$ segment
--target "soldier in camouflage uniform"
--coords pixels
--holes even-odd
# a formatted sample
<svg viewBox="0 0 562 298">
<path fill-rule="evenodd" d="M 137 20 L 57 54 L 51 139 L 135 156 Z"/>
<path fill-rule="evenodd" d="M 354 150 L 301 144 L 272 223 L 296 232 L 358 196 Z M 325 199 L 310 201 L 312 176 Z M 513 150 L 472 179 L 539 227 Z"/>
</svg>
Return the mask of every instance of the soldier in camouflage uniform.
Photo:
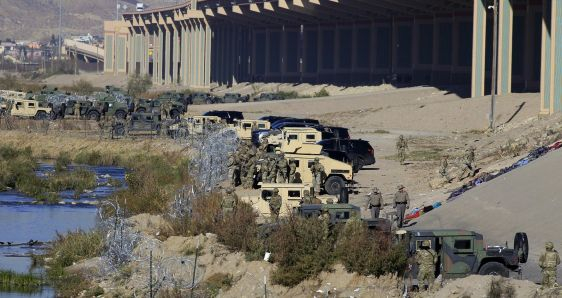
<svg viewBox="0 0 562 298">
<path fill-rule="evenodd" d="M 270 183 L 269 176 L 269 170 L 270 172 L 269 165 L 269 157 L 265 155 L 261 161 L 260 171 L 261 173 L 261 181 L 264 183 Z"/>
<path fill-rule="evenodd" d="M 74 118 L 75 116 L 77 120 L 78 119 L 80 118 L 80 114 L 81 104 L 78 102 L 77 101 L 74 105 Z"/>
<path fill-rule="evenodd" d="M 224 195 L 222 199 L 221 206 L 223 211 L 223 215 L 226 215 L 236 211 L 236 209 L 238 201 L 238 197 L 234 191 L 234 187 L 228 187 L 226 190 L 226 194 Z"/>
<path fill-rule="evenodd" d="M 441 159 L 439 172 L 440 176 L 448 182 L 451 181 L 451 180 L 448 173 L 448 155 L 443 155 Z"/>
<path fill-rule="evenodd" d="M 438 256 L 436 252 L 430 247 L 430 242 L 427 240 L 423 240 L 420 249 L 416 252 L 415 260 L 418 265 L 418 286 L 421 291 L 425 289 L 425 282 L 427 282 L 429 290 L 431 291 L 435 278 L 435 265 L 437 264 Z"/>
<path fill-rule="evenodd" d="M 475 148 L 471 146 L 471 147 L 468 148 L 464 157 L 463 163 L 463 167 L 461 173 L 458 178 L 459 181 L 463 180 L 463 179 L 468 177 L 472 177 L 474 176 L 476 172 L 475 157 Z M 468 172 L 468 176 L 466 177 L 465 176 Z"/>
<path fill-rule="evenodd" d="M 262 143 L 260 143 L 259 148 L 258 148 L 260 152 L 267 153 L 267 149 L 269 144 L 268 145 L 268 141 L 267 139 L 263 139 Z"/>
<path fill-rule="evenodd" d="M 371 193 L 368 194 L 368 199 L 367 206 L 371 213 L 371 218 L 375 219 L 379 218 L 381 207 L 382 209 L 383 203 L 383 199 L 381 194 L 378 188 L 374 187 Z"/>
<path fill-rule="evenodd" d="M 276 219 L 278 219 L 281 207 L 282 207 L 282 199 L 280 195 L 279 194 L 279 189 L 275 188 L 269 202 L 270 212 L 272 217 Z"/>
<path fill-rule="evenodd" d="M 277 173 L 276 182 L 279 183 L 286 183 L 288 182 L 287 173 L 287 167 L 288 169 L 287 161 L 285 158 L 283 153 L 281 153 L 277 162 Z"/>
<path fill-rule="evenodd" d="M 313 179 L 313 193 L 316 194 L 320 194 L 321 189 L 323 180 L 323 178 L 325 175 L 325 171 L 323 166 L 320 162 L 320 158 L 316 157 L 313 164 L 311 165 L 310 169 L 312 173 Z"/>
<path fill-rule="evenodd" d="M 394 207 L 397 211 L 397 215 L 398 227 L 402 228 L 404 220 L 404 216 L 407 209 L 409 209 L 409 202 L 410 202 L 408 193 L 405 191 L 405 187 L 402 185 L 397 186 L 399 192 L 395 193 L 394 203 Z"/>
<path fill-rule="evenodd" d="M 237 186 L 237 182 L 239 181 L 240 165 L 236 157 L 236 153 L 230 153 L 228 158 L 228 162 L 229 178 L 231 186 L 233 187 Z"/>
<path fill-rule="evenodd" d="M 268 179 L 270 183 L 274 183 L 276 181 L 277 175 L 277 161 L 276 157 L 271 157 L 269 160 L 269 165 L 268 163 L 269 170 L 269 174 Z"/>
<path fill-rule="evenodd" d="M 405 139 L 403 135 L 400 135 L 398 140 L 396 144 L 397 154 L 398 157 L 401 165 L 404 165 L 405 160 L 406 156 L 406 151 L 408 148 L 407 140 Z"/>
<path fill-rule="evenodd" d="M 309 190 L 304 190 L 303 193 L 303 197 L 300 203 L 301 205 L 305 204 L 313 204 L 313 199 L 311 195 Z"/>
<path fill-rule="evenodd" d="M 547 242 L 545 246 L 546 251 L 540 256 L 539 261 L 539 265 L 542 270 L 543 277 L 542 282 L 542 287 L 546 288 L 550 288 L 557 287 L 557 267 L 560 263 L 560 258 L 558 252 L 554 248 L 553 242 Z"/>
<path fill-rule="evenodd" d="M 256 172 L 257 168 L 257 160 L 256 156 L 251 156 L 247 165 L 247 175 L 245 181 L 246 183 L 245 188 L 248 189 L 252 189 L 254 184 L 254 176 Z"/>
<path fill-rule="evenodd" d="M 292 159 L 289 163 L 289 170 L 288 179 L 288 183 L 295 183 L 295 178 L 297 171 L 296 162 L 293 160 Z"/>
</svg>

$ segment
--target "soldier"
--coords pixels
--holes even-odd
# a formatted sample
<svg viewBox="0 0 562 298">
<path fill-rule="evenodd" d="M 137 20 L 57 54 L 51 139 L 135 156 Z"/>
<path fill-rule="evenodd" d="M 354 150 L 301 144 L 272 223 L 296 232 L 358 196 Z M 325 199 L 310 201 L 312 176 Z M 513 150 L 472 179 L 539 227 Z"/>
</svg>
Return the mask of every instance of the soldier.
<svg viewBox="0 0 562 298">
<path fill-rule="evenodd" d="M 271 216 L 275 218 L 277 220 L 279 216 L 280 211 L 282 204 L 282 199 L 280 195 L 279 194 L 279 190 L 280 189 L 276 188 L 273 191 L 273 195 L 271 196 L 269 204 Z"/>
<path fill-rule="evenodd" d="M 547 250 L 539 257 L 539 265 L 542 270 L 543 277 L 542 282 L 542 287 L 546 288 L 550 288 L 557 287 L 557 267 L 560 263 L 560 258 L 558 252 L 554 248 L 553 242 L 546 242 L 545 249 Z"/>
<path fill-rule="evenodd" d="M 228 187 L 226 190 L 226 194 L 224 195 L 222 200 L 221 205 L 223 211 L 223 215 L 227 216 L 226 215 L 231 213 L 236 210 L 237 205 L 238 201 L 238 197 L 234 191 L 234 187 Z"/>
<path fill-rule="evenodd" d="M 380 211 L 382 207 L 383 201 L 382 195 L 377 187 L 374 187 L 371 193 L 368 194 L 368 199 L 367 206 L 368 204 L 368 209 L 370 209 L 371 214 L 371 218 L 375 219 L 379 217 Z"/>
<path fill-rule="evenodd" d="M 400 135 L 398 140 L 396 144 L 397 154 L 401 165 L 404 165 L 404 163 L 406 156 L 406 151 L 408 148 L 407 140 L 405 139 L 403 135 Z"/>
<path fill-rule="evenodd" d="M 296 183 L 295 181 L 296 177 L 295 177 L 297 172 L 296 171 L 297 169 L 296 162 L 293 160 L 292 159 L 289 163 L 289 171 L 288 182 L 291 183 Z"/>
<path fill-rule="evenodd" d="M 407 209 L 409 209 L 409 202 L 410 202 L 408 193 L 405 191 L 405 187 L 402 185 L 397 186 L 399 192 L 395 193 L 394 202 L 394 208 L 395 208 L 397 212 L 398 228 L 402 228 L 404 220 L 404 216 Z"/>
<path fill-rule="evenodd" d="M 268 183 L 272 182 L 269 180 L 269 170 L 270 172 L 269 165 L 269 158 L 268 156 L 264 156 L 264 157 L 261 161 L 261 165 L 260 169 L 261 175 L 261 181 L 264 183 Z"/>
<path fill-rule="evenodd" d="M 466 153 L 463 162 L 463 168 L 460 175 L 459 174 L 458 180 L 460 181 L 465 178 L 465 174 L 469 174 L 470 175 L 466 177 L 472 177 L 474 176 L 476 172 L 475 159 L 475 148 L 471 146 L 466 150 Z"/>
<path fill-rule="evenodd" d="M 277 162 L 277 177 L 276 182 L 279 183 L 286 183 L 288 182 L 287 175 L 287 161 L 285 158 L 283 153 L 281 153 Z"/>
<path fill-rule="evenodd" d="M 320 191 L 322 186 L 323 178 L 325 174 L 325 171 L 323 166 L 320 162 L 320 158 L 316 157 L 313 164 L 311 165 L 310 169 L 312 173 L 313 179 L 313 193 L 316 194 L 320 194 Z"/>
<path fill-rule="evenodd" d="M 236 157 L 235 153 L 229 153 L 228 162 L 229 177 L 232 188 L 233 187 L 237 186 L 237 183 L 239 179 L 239 170 L 240 172 L 239 166 L 240 166 Z"/>
<path fill-rule="evenodd" d="M 439 172 L 440 176 L 448 182 L 451 181 L 451 180 L 448 173 L 448 155 L 443 155 L 441 159 Z"/>
<path fill-rule="evenodd" d="M 78 102 L 77 101 L 74 105 L 74 117 L 78 118 L 76 119 L 80 118 L 80 116 L 81 104 Z"/>
<path fill-rule="evenodd" d="M 248 189 L 252 189 L 254 184 L 254 176 L 256 172 L 257 166 L 257 160 L 256 156 L 251 156 L 247 165 L 247 170 L 245 182 L 245 188 Z"/>
<path fill-rule="evenodd" d="M 431 249 L 429 240 L 423 240 L 419 250 L 416 252 L 415 260 L 418 265 L 418 286 L 420 290 L 425 290 L 425 284 L 426 280 L 430 291 L 432 290 L 432 286 L 434 282 L 435 278 L 435 266 L 438 260 L 438 256 L 436 252 L 432 249 Z"/>
<path fill-rule="evenodd" d="M 303 193 L 303 197 L 300 203 L 302 204 L 300 205 L 307 204 L 313 204 L 313 199 L 311 195 L 309 190 L 304 190 Z"/>
<path fill-rule="evenodd" d="M 271 157 L 269 160 L 269 165 L 268 163 L 269 170 L 269 174 L 268 179 L 270 183 L 274 183 L 276 181 L 277 175 L 277 161 L 275 157 Z"/>
<path fill-rule="evenodd" d="M 259 147 L 259 151 L 265 153 L 267 153 L 267 149 L 269 144 L 268 145 L 268 140 L 266 139 L 262 139 L 264 140 L 260 143 Z"/>
</svg>

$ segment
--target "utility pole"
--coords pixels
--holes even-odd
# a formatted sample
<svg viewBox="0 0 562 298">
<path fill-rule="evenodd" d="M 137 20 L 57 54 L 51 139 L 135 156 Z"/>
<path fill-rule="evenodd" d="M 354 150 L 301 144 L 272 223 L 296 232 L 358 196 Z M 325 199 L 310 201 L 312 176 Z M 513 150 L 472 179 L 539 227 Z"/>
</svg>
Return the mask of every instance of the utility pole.
<svg viewBox="0 0 562 298">
<path fill-rule="evenodd" d="M 119 19 L 119 5 L 118 0 L 116 0 L 115 4 L 116 10 L 116 19 L 114 20 L 118 21 Z"/>
<path fill-rule="evenodd" d="M 492 66 L 491 99 L 491 107 L 489 121 L 489 128 L 493 131 L 495 128 L 494 119 L 495 109 L 495 105 L 497 89 L 497 71 L 498 49 L 498 0 L 494 0 L 494 4 L 492 9 L 493 11 L 493 49 Z M 505 0 L 503 1 L 509 1 Z"/>
</svg>

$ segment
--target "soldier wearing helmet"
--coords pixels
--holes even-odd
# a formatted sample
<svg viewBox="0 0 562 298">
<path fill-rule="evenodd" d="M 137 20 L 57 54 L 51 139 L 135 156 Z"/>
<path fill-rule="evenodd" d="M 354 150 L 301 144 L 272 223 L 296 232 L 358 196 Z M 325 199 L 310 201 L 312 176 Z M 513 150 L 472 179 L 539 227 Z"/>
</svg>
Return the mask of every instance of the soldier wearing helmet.
<svg viewBox="0 0 562 298">
<path fill-rule="evenodd" d="M 418 266 L 418 286 L 420 291 L 425 290 L 425 285 L 426 281 L 430 292 L 435 279 L 435 265 L 437 264 L 438 256 L 436 252 L 431 248 L 431 244 L 429 240 L 423 240 L 421 244 L 420 249 L 416 252 L 415 260 Z"/>
<path fill-rule="evenodd" d="M 271 216 L 275 218 L 276 219 L 278 219 L 281 207 L 282 207 L 282 199 L 280 195 L 279 194 L 279 189 L 275 188 L 271 197 L 270 200 L 269 204 Z"/>
<path fill-rule="evenodd" d="M 405 160 L 406 156 L 406 150 L 408 149 L 408 145 L 407 141 L 404 137 L 403 135 L 400 135 L 398 140 L 396 144 L 397 154 L 398 157 L 400 162 L 400 165 L 404 165 Z"/>
<path fill-rule="evenodd" d="M 405 190 L 405 188 L 402 184 L 397 187 L 399 191 L 395 193 L 394 202 L 394 208 L 396 209 L 397 213 L 398 227 L 401 228 L 403 224 L 404 220 L 404 216 L 407 209 L 409 209 L 409 202 L 410 202 L 408 193 Z"/>
<path fill-rule="evenodd" d="M 231 213 L 236 210 L 237 205 L 238 201 L 238 197 L 234 191 L 234 187 L 229 187 L 225 189 L 226 193 L 223 197 L 221 204 L 222 210 L 223 210 L 223 214 L 226 215 Z"/>
<path fill-rule="evenodd" d="M 383 205 L 383 199 L 381 194 L 378 188 L 374 187 L 371 192 L 367 195 L 368 200 L 367 203 L 367 208 L 370 209 L 372 219 L 379 218 L 380 211 Z"/>
<path fill-rule="evenodd" d="M 550 288 L 557 287 L 557 267 L 560 263 L 560 258 L 558 252 L 554 248 L 553 242 L 548 241 L 550 242 L 546 242 L 545 247 L 546 251 L 540 256 L 539 261 L 539 265 L 542 270 L 543 277 L 542 282 L 542 287 L 546 288 Z"/>
<path fill-rule="evenodd" d="M 467 178 L 468 177 L 472 177 L 476 174 L 475 155 L 475 148 L 471 145 L 466 151 L 463 162 L 461 174 L 458 176 L 458 180 L 460 181 L 465 178 L 466 178 L 465 175 L 468 174 Z"/>
<path fill-rule="evenodd" d="M 321 187 L 322 187 L 323 178 L 325 175 L 325 171 L 324 166 L 320 163 L 320 159 L 316 156 L 313 163 L 310 167 L 311 172 L 313 177 L 313 188 L 314 194 L 320 194 Z"/>
</svg>

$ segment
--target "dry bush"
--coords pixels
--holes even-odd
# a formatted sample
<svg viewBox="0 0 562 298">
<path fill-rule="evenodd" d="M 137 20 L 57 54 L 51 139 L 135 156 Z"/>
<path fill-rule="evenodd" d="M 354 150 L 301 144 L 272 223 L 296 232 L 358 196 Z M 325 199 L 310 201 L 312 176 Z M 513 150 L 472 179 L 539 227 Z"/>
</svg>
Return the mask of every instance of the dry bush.
<svg viewBox="0 0 562 298">
<path fill-rule="evenodd" d="M 68 86 L 63 86 L 61 89 L 68 92 L 74 93 L 80 95 L 89 95 L 97 91 L 103 91 L 101 90 L 103 89 L 94 87 L 92 83 L 86 80 L 82 79 L 79 80 L 74 82 L 72 85 Z"/>
<path fill-rule="evenodd" d="M 390 236 L 380 232 L 369 230 L 363 222 L 359 221 L 349 221 L 340 231 L 336 247 L 336 254 L 338 258 L 349 272 L 356 272 L 363 275 L 372 275 L 379 276 L 390 273 L 402 272 L 407 264 L 406 248 L 401 244 L 393 244 Z"/>
<path fill-rule="evenodd" d="M 501 278 L 493 278 L 490 284 L 490 288 L 488 290 L 487 297 L 490 298 L 510 298 L 515 297 L 515 288 L 504 278 L 499 277 Z"/>
<path fill-rule="evenodd" d="M 329 269 L 335 260 L 333 252 L 333 238 L 328 235 L 327 227 L 323 221 L 317 218 L 310 218 L 308 219 L 295 216 L 290 216 L 286 223 L 281 224 L 271 235 L 271 251 L 273 260 L 278 266 L 272 274 L 272 279 L 274 283 L 280 284 L 286 286 L 293 286 L 308 278 L 315 277 L 321 272 Z"/>
</svg>

